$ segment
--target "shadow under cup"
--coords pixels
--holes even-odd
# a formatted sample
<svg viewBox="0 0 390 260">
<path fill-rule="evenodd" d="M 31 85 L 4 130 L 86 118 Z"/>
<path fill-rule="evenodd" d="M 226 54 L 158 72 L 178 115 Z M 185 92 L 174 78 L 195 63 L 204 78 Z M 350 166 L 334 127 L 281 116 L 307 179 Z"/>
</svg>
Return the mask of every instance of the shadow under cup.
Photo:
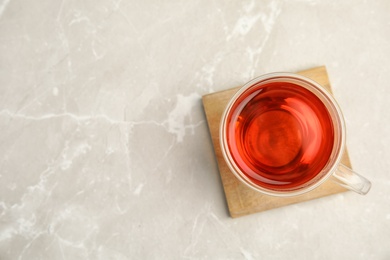
<svg viewBox="0 0 390 260">
<path fill-rule="evenodd" d="M 254 79 L 243 86 L 231 99 L 222 117 L 220 129 L 220 141 L 223 155 L 230 169 L 240 181 L 259 192 L 270 195 L 281 196 L 292 196 L 302 194 L 316 188 L 335 172 L 341 160 L 345 145 L 345 126 L 341 111 L 333 97 L 317 83 L 305 77 L 290 73 L 272 73 Z"/>
</svg>

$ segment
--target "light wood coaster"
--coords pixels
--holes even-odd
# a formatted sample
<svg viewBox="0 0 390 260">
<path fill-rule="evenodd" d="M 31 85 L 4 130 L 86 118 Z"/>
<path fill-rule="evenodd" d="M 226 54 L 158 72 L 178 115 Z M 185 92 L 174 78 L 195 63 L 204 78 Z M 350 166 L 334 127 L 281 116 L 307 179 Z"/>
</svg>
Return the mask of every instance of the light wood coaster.
<svg viewBox="0 0 390 260">
<path fill-rule="evenodd" d="M 221 117 L 228 102 L 240 87 L 205 95 L 202 98 L 204 108 L 215 152 L 227 202 L 231 217 L 237 217 L 249 214 L 263 211 L 288 205 L 302 202 L 334 194 L 346 191 L 346 189 L 329 180 L 324 183 L 312 191 L 305 194 L 289 198 L 280 198 L 261 194 L 249 188 L 238 180 L 229 169 L 223 157 L 220 146 L 219 139 L 219 128 Z M 331 92 L 331 88 L 326 68 L 321 66 L 296 73 L 305 76 L 317 82 Z M 342 159 L 342 163 L 352 168 L 346 148 Z"/>
</svg>

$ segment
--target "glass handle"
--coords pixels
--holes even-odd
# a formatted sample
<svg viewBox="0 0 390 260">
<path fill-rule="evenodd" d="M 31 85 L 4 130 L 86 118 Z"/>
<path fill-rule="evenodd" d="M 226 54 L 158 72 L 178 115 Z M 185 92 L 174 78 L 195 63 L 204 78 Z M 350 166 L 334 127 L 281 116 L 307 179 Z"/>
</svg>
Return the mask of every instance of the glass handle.
<svg viewBox="0 0 390 260">
<path fill-rule="evenodd" d="M 364 177 L 355 172 L 352 169 L 340 163 L 337 169 L 333 174 L 333 181 L 346 188 L 356 192 L 362 195 L 364 195 L 368 193 L 371 187 L 371 182 Z"/>
</svg>

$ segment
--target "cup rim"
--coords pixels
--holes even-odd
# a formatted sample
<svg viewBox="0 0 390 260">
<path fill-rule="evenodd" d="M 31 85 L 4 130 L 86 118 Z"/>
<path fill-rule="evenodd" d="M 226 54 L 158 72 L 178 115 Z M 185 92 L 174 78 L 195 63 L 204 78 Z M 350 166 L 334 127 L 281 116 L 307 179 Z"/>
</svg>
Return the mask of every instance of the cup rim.
<svg viewBox="0 0 390 260">
<path fill-rule="evenodd" d="M 336 170 L 341 161 L 344 152 L 346 140 L 345 139 L 346 136 L 345 123 L 340 107 L 332 94 L 317 82 L 307 77 L 298 74 L 285 72 L 275 72 L 262 75 L 251 80 L 242 86 L 233 96 L 229 101 L 222 115 L 219 130 L 219 138 L 222 154 L 226 163 L 233 174 L 244 184 L 254 190 L 267 195 L 282 197 L 288 197 L 300 195 L 308 192 L 316 188 L 326 181 Z M 239 97 L 252 87 L 256 86 L 260 83 L 275 79 L 280 79 L 294 81 L 294 83 L 309 90 L 317 96 L 323 102 L 331 116 L 333 124 L 337 124 L 338 126 L 334 126 L 335 131 L 338 130 L 339 134 L 334 136 L 339 136 L 337 140 L 334 140 L 334 146 L 337 144 L 338 147 L 334 147 L 327 163 L 325 167 L 320 171 L 324 171 L 328 168 L 320 177 L 320 172 L 315 178 L 311 179 L 306 186 L 292 190 L 272 190 L 253 183 L 242 171 L 235 162 L 231 154 L 227 143 L 226 128 L 227 120 L 228 116 Z M 301 84 L 296 83 L 298 80 Z M 327 103 L 324 102 L 326 99 Z"/>
</svg>

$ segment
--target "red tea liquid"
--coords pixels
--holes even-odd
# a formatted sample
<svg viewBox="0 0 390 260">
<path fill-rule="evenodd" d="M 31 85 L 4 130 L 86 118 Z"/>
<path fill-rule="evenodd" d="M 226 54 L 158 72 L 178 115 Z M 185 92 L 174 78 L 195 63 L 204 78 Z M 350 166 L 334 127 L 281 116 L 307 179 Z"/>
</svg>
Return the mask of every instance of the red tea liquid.
<svg viewBox="0 0 390 260">
<path fill-rule="evenodd" d="M 283 82 L 274 82 L 249 89 L 241 95 L 233 107 L 227 119 L 227 140 L 230 152 L 236 164 L 247 177 L 255 184 L 271 190 L 292 190 L 297 189 L 317 176 L 327 163 L 332 152 L 334 141 L 334 133 L 332 121 L 329 112 L 320 99 L 310 91 L 296 84 Z"/>
</svg>

